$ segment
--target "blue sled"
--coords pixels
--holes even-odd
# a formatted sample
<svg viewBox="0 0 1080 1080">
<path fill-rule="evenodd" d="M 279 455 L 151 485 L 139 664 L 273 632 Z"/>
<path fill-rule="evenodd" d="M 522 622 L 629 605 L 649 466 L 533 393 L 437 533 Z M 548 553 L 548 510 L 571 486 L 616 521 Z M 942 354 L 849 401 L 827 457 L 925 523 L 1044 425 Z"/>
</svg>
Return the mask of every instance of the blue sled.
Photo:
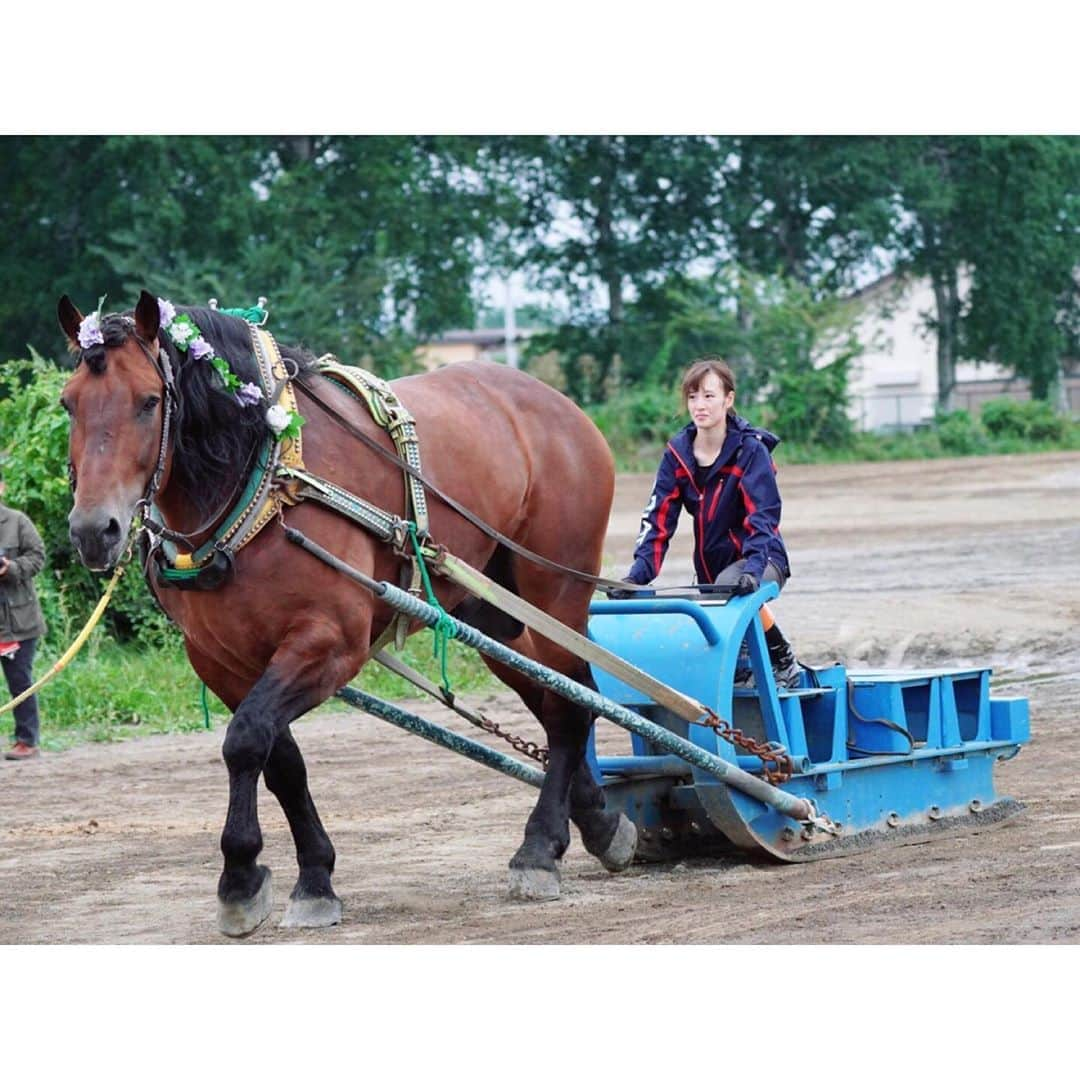
<svg viewBox="0 0 1080 1080">
<path fill-rule="evenodd" d="M 590 765 L 604 787 L 608 807 L 621 809 L 639 827 L 639 858 L 660 860 L 736 849 L 767 854 L 785 862 L 848 855 L 882 839 L 914 842 L 960 828 L 981 828 L 1004 820 L 1024 808 L 1020 802 L 995 794 L 993 763 L 1013 757 L 1030 738 L 1029 706 L 1026 698 L 991 697 L 988 668 L 924 670 L 847 670 L 842 664 L 803 673 L 799 689 L 777 690 L 757 610 L 779 591 L 771 582 L 747 597 L 640 598 L 592 603 L 589 634 L 596 642 L 656 678 L 708 706 L 747 736 L 785 748 L 795 767 L 782 789 L 810 800 L 841 829 L 836 837 L 805 827 L 674 755 L 657 751 L 647 738 L 631 733 L 629 755 L 599 758 L 590 742 Z M 593 674 L 600 693 L 748 772 L 762 773 L 762 760 L 739 750 L 708 727 L 687 723 L 594 665 Z M 735 689 L 740 646 L 745 638 L 755 689 Z"/>
</svg>

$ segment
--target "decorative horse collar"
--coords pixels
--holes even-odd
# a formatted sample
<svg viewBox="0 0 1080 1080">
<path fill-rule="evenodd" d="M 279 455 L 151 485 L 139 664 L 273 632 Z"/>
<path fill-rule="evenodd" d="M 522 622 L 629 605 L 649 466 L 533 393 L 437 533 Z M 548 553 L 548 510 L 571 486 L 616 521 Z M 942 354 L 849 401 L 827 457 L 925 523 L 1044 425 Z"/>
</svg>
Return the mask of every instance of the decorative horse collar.
<svg viewBox="0 0 1080 1080">
<path fill-rule="evenodd" d="M 425 538 L 428 530 L 428 509 L 423 485 L 417 477 L 422 467 L 414 420 L 387 382 L 367 371 L 342 364 L 329 353 L 317 360 L 316 371 L 365 404 L 375 421 L 389 433 L 401 459 L 410 467 L 405 477 L 405 512 L 412 520 L 412 533 L 406 521 L 309 472 L 303 462 L 299 424 L 280 436 L 269 436 L 260 449 L 244 490 L 211 537 L 189 554 L 178 552 L 175 541 L 185 538 L 166 529 L 157 508 L 150 502 L 143 522 L 153 538 L 145 566 L 160 587 L 208 591 L 223 586 L 231 575 L 235 555 L 288 506 L 307 499 L 318 502 L 357 523 L 391 546 L 412 564 L 408 585 L 417 589 L 420 576 L 416 553 L 410 546 L 409 537 Z M 296 399 L 291 383 L 296 371 L 289 371 L 270 332 L 251 324 L 250 331 L 265 400 L 288 414 L 298 414 Z M 394 627 L 398 637 L 402 637 L 408 619 Z"/>
<path fill-rule="evenodd" d="M 229 576 L 236 553 L 249 542 L 288 505 L 298 502 L 293 484 L 276 482 L 279 467 L 304 471 L 301 436 L 298 428 L 281 439 L 269 434 L 257 453 L 255 465 L 239 498 L 210 538 L 189 554 L 179 552 L 173 538 L 181 539 L 166 528 L 156 505 L 149 501 L 144 519 L 147 531 L 153 535 L 146 567 L 153 566 L 157 583 L 164 587 L 204 590 L 220 587 Z M 296 397 L 291 382 L 296 370 L 289 371 L 271 334 L 259 326 L 249 325 L 261 388 L 266 401 L 290 414 L 297 413 Z M 163 448 L 172 404 L 167 400 L 163 432 Z M 152 499 L 157 484 L 152 483 L 148 498 Z M 173 388 L 166 382 L 167 398 Z"/>
</svg>

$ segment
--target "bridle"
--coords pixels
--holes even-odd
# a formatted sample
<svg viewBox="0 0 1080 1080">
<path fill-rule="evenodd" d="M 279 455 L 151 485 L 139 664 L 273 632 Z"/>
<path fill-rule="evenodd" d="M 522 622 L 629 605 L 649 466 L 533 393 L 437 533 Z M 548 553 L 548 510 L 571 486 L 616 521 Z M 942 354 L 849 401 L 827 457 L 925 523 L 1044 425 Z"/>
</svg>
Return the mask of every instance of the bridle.
<svg viewBox="0 0 1080 1080">
<path fill-rule="evenodd" d="M 161 522 L 154 520 L 150 512 L 159 489 L 166 469 L 178 404 L 178 394 L 173 366 L 167 350 L 160 341 L 156 358 L 147 340 L 132 330 L 129 337 L 136 342 L 160 378 L 163 389 L 162 409 L 163 413 L 156 464 L 143 494 L 135 504 L 132 519 L 141 519 L 141 529 L 154 534 L 157 544 L 164 538 L 194 549 L 193 539 L 208 530 L 222 515 L 236 493 L 235 488 L 225 502 L 202 523 L 190 532 L 183 533 L 170 530 Z M 69 458 L 68 465 L 69 486 L 73 496 L 76 490 L 77 477 L 74 465 Z M 133 327 L 133 321 L 125 317 L 124 321 L 129 327 Z"/>
<path fill-rule="evenodd" d="M 175 378 L 168 352 L 160 342 L 156 359 L 145 339 L 133 332 L 133 337 L 160 377 L 163 387 L 163 414 L 157 462 L 142 498 L 136 503 L 135 514 L 142 518 L 144 528 L 148 528 L 149 516 L 148 512 L 161 483 L 165 471 L 177 402 Z"/>
</svg>

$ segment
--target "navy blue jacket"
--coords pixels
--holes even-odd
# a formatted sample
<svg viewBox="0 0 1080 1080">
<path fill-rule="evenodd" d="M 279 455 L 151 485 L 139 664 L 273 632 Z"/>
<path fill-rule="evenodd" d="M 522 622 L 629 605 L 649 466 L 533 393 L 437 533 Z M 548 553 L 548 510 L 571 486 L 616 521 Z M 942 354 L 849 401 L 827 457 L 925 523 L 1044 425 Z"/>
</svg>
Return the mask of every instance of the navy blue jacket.
<svg viewBox="0 0 1080 1080">
<path fill-rule="evenodd" d="M 726 438 L 721 451 L 699 485 L 695 480 L 693 445 L 697 430 L 693 422 L 684 427 L 667 445 L 642 522 L 628 579 L 637 584 L 649 584 L 658 574 L 683 506 L 694 519 L 694 564 L 698 584 L 711 584 L 725 567 L 742 558 L 747 558 L 746 572 L 762 578 L 767 562 L 772 561 L 785 576 L 791 576 L 787 553 L 779 531 L 781 504 L 771 452 L 779 441 L 777 436 L 729 413 Z"/>
</svg>

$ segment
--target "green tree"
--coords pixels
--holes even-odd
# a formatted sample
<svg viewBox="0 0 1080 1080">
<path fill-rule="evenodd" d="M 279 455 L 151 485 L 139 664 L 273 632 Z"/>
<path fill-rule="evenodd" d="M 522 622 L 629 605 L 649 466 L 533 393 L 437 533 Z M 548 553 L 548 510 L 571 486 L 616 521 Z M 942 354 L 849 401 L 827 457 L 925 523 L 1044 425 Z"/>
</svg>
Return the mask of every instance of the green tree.
<svg viewBox="0 0 1080 1080">
<path fill-rule="evenodd" d="M 718 140 L 709 137 L 553 136 L 491 139 L 490 169 L 503 190 L 513 189 L 515 199 L 508 215 L 504 260 L 530 274 L 532 285 L 565 295 L 571 313 L 560 331 L 536 343 L 537 349 L 558 349 L 563 355 L 568 392 L 582 402 L 602 398 L 615 361 L 625 348 L 627 298 L 658 284 L 711 250 L 710 232 L 721 148 Z M 583 353 L 593 358 L 589 366 L 578 362 Z"/>
<path fill-rule="evenodd" d="M 955 368 L 961 354 L 961 327 L 963 312 L 961 273 L 972 246 L 964 240 L 971 223 L 967 218 L 972 201 L 962 196 L 969 187 L 976 145 L 972 138 L 945 136 L 897 137 L 890 140 L 888 174 L 893 180 L 897 203 L 892 249 L 898 270 L 929 278 L 936 302 L 934 313 L 924 313 L 928 327 L 935 334 L 939 412 L 951 412 L 956 379 Z"/>
<path fill-rule="evenodd" d="M 1080 257 L 1077 234 L 1077 199 L 1080 188 L 1080 142 L 1071 136 L 965 137 L 926 136 L 889 139 L 889 175 L 894 182 L 897 211 L 892 246 L 900 270 L 928 276 L 935 295 L 935 310 L 927 316 L 937 342 L 939 410 L 950 411 L 957 359 L 994 360 L 1030 378 L 1034 396 L 1046 397 L 1055 381 L 1070 340 L 1070 327 L 1076 325 L 1077 299 L 1073 273 Z M 970 279 L 970 292 L 963 295 L 965 275 Z"/>
<path fill-rule="evenodd" d="M 971 296 L 962 327 L 962 351 L 972 359 L 993 359 L 1029 379 L 1033 398 L 1046 400 L 1060 383 L 1063 359 L 1075 345 L 1080 305 L 1076 275 L 1080 257 L 1080 138 L 1026 136 L 976 139 L 967 186 L 960 197 L 967 218 L 964 241 L 972 271 Z"/>
<path fill-rule="evenodd" d="M 202 303 L 212 296 L 231 306 L 251 304 L 261 294 L 270 297 L 274 329 L 282 338 L 358 360 L 370 356 L 390 375 L 407 363 L 417 336 L 471 322 L 473 284 L 482 245 L 493 220 L 488 193 L 472 163 L 481 148 L 479 140 L 413 137 L 9 137 L 0 148 L 0 216 L 9 239 L 0 255 L 6 288 L 0 303 L 0 356 L 19 355 L 29 341 L 48 354 L 61 345 L 54 314 L 56 296 L 66 290 L 86 307 L 105 291 L 112 307 L 126 306 L 143 286 L 180 301 Z"/>
</svg>

